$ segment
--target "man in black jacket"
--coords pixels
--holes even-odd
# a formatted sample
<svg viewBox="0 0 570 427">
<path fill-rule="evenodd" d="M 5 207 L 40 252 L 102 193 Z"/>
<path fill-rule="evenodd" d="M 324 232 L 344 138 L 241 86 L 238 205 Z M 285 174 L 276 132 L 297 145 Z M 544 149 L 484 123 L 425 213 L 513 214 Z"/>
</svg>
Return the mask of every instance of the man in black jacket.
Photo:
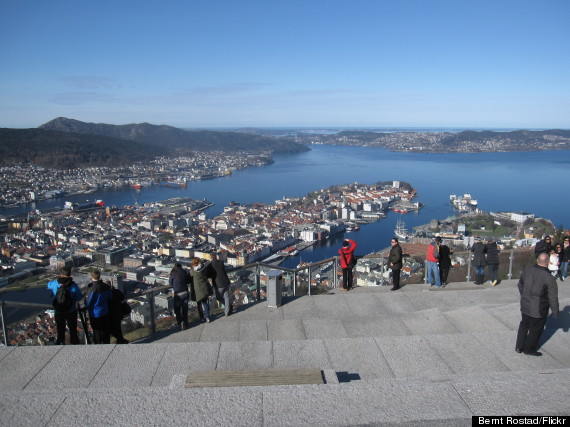
<svg viewBox="0 0 570 427">
<path fill-rule="evenodd" d="M 233 310 L 230 299 L 230 280 L 227 275 L 223 261 L 220 258 L 220 253 L 215 253 L 209 267 L 209 275 L 212 279 L 215 288 L 216 300 L 224 302 L 224 313 L 226 317 L 232 314 Z"/>
<path fill-rule="evenodd" d="M 392 286 L 391 291 L 398 290 L 400 287 L 400 276 L 403 263 L 402 262 L 402 250 L 400 245 L 398 239 L 394 237 L 391 241 L 391 247 L 389 255 L 389 266 L 392 270 L 393 288 Z"/>
<path fill-rule="evenodd" d="M 523 352 L 528 355 L 536 356 L 540 356 L 543 354 L 537 351 L 537 345 L 546 323 L 549 308 L 551 309 L 553 318 L 558 318 L 559 313 L 558 290 L 556 280 L 550 273 L 548 269 L 549 255 L 546 253 L 542 253 L 538 256 L 537 264 L 527 267 L 524 271 L 518 283 L 518 287 L 521 297 L 521 309 L 522 319 L 519 326 L 515 350 L 519 353 Z"/>
</svg>

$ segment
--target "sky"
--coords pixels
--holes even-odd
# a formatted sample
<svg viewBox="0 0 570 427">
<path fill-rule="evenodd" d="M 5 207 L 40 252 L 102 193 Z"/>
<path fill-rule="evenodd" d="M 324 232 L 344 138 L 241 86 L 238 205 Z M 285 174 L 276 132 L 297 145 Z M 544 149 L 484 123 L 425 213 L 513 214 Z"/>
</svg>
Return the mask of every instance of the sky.
<svg viewBox="0 0 570 427">
<path fill-rule="evenodd" d="M 271 0 L 172 0 L 164 1 L 130 0 L 64 1 L 0 0 L 0 127 L 33 128 L 60 116 L 95 123 L 125 124 L 145 122 L 183 127 L 421 127 L 508 128 L 570 128 L 570 0 Z"/>
</svg>

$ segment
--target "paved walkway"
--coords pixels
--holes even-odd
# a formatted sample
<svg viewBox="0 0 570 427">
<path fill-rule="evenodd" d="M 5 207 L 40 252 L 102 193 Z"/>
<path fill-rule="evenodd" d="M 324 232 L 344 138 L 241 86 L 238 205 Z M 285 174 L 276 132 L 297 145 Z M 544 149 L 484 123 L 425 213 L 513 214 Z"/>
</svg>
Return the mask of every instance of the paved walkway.
<svg viewBox="0 0 570 427">
<path fill-rule="evenodd" d="M 455 282 L 438 291 L 425 285 L 409 285 L 394 293 L 388 287 L 368 288 L 287 299 L 280 308 L 268 308 L 263 302 L 243 308 L 228 318 L 221 317 L 208 324 L 194 324 L 188 331 L 157 334 L 148 343 L 127 345 L 0 348 L 0 425 L 234 425 L 261 426 L 284 425 L 471 425 L 471 415 L 570 415 L 570 282 L 559 282 L 560 320 L 549 318 L 542 342 L 543 357 L 532 357 L 514 353 L 514 342 L 520 317 L 516 281 L 505 281 L 496 287 Z M 195 371 L 319 368 L 323 371 L 326 384 L 242 387 L 184 388 L 187 377 Z"/>
</svg>

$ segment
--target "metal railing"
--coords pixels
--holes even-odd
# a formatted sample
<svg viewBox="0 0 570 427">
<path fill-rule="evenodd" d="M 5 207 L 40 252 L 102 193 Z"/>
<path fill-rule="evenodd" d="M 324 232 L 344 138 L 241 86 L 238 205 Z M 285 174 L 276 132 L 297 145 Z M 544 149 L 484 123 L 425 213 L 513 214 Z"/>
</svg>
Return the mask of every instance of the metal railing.
<svg viewBox="0 0 570 427">
<path fill-rule="evenodd" d="M 262 280 L 270 269 L 283 272 L 282 280 L 286 282 L 282 288 L 283 296 L 295 296 L 319 294 L 339 287 L 340 277 L 339 256 L 329 258 L 293 268 L 288 268 L 262 262 L 257 262 L 226 270 L 234 288 L 240 284 L 247 287 L 257 303 L 263 300 L 263 287 Z M 130 332 L 145 329 L 134 340 L 154 334 L 159 330 L 174 326 L 170 315 L 170 324 L 159 325 L 157 314 L 162 310 L 156 305 L 158 295 L 169 292 L 172 288 L 167 285 L 153 287 L 136 295 L 131 295 L 128 299 L 132 301 L 140 300 L 140 306 L 147 306 L 148 315 L 139 317 L 144 321 L 134 321 L 138 314 L 131 315 L 132 323 Z M 387 257 L 382 253 L 356 257 L 358 261 L 355 269 L 354 276 L 355 286 L 383 286 L 392 284 L 391 271 L 388 266 Z M 520 249 L 500 252 L 499 281 L 519 277 L 525 267 L 535 262 L 533 252 L 527 249 Z M 404 255 L 401 273 L 401 285 L 426 283 L 425 255 Z M 452 253 L 453 264 L 450 270 L 448 282 L 470 282 L 473 274 L 472 259 L 472 252 L 461 251 Z M 51 305 L 6 301 L 0 301 L 0 316 L 2 320 L 3 343 L 7 346 L 7 326 L 5 322 L 5 307 L 32 307 L 40 309 L 52 309 Z M 190 306 L 191 312 L 195 310 L 195 303 Z M 163 306 L 162 311 L 172 311 Z M 253 280 L 248 279 L 253 275 Z M 140 323 L 140 327 L 135 326 Z"/>
</svg>

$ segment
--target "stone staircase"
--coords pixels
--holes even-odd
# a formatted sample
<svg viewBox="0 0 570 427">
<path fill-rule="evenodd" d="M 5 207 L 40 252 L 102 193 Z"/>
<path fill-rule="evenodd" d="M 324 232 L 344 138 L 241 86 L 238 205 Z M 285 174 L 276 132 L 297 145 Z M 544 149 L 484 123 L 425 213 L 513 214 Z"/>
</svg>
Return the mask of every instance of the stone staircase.
<svg viewBox="0 0 570 427">
<path fill-rule="evenodd" d="M 471 425 L 472 415 L 570 415 L 570 285 L 559 281 L 560 319 L 549 318 L 542 340 L 542 357 L 524 356 L 513 351 L 520 316 L 516 281 L 505 281 L 495 287 L 453 283 L 440 291 L 423 285 L 410 285 L 391 293 L 388 287 L 357 288 L 347 293 L 335 291 L 322 295 L 286 299 L 280 308 L 268 308 L 263 302 L 240 308 L 233 316 L 217 318 L 210 324 L 193 324 L 187 331 L 158 333 L 143 343 L 128 345 L 0 348 L 0 421 L 2 425 L 244 425 L 250 426 L 297 425 Z M 232 387 L 185 388 L 187 376 L 204 371 L 250 371 L 276 369 L 281 371 L 315 368 L 322 370 L 325 384 L 244 386 Z"/>
</svg>

